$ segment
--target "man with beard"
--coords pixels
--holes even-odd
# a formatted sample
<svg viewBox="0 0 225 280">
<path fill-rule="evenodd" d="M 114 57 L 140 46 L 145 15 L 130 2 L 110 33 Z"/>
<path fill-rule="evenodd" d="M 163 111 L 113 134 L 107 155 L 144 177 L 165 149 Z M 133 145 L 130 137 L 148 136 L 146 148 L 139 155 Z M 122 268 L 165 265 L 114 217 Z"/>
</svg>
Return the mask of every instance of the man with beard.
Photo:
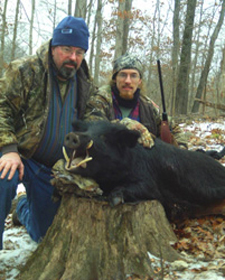
<svg viewBox="0 0 225 280">
<path fill-rule="evenodd" d="M 143 124 L 152 133 L 157 136 L 159 135 L 160 117 L 158 108 L 143 92 L 143 85 L 142 81 L 143 75 L 143 67 L 141 62 L 136 55 L 126 53 L 114 61 L 112 75 L 109 83 L 99 88 L 90 98 L 88 102 L 85 118 L 92 120 L 106 119 L 111 121 L 117 119 L 121 120 L 125 118 L 133 119 Z"/>
<path fill-rule="evenodd" d="M 143 126 L 156 137 L 160 137 L 161 118 L 160 115 L 159 108 L 148 96 L 143 84 L 143 67 L 142 63 L 136 55 L 127 53 L 117 58 L 113 63 L 113 69 L 111 78 L 109 83 L 99 88 L 90 98 L 88 102 L 85 117 L 90 120 L 98 120 L 103 119 L 112 121 L 116 119 L 120 120 L 128 126 L 127 122 L 134 120 L 143 125 L 142 128 L 143 131 Z M 176 133 L 172 133 L 172 143 L 175 145 L 182 145 L 187 147 L 186 139 L 183 136 L 178 127 L 176 127 Z"/>
<path fill-rule="evenodd" d="M 65 135 L 72 130 L 72 119 L 83 119 L 86 103 L 93 88 L 84 55 L 88 48 L 88 42 L 89 34 L 87 25 L 82 18 L 68 16 L 61 21 L 55 29 L 51 40 L 39 48 L 35 55 L 12 62 L 0 80 L 0 118 L 1 122 L 0 131 L 0 221 L 0 249 L 2 249 L 2 236 L 4 229 L 4 221 L 10 210 L 12 200 L 15 196 L 18 183 L 23 183 L 26 188 L 26 192 L 18 198 L 17 211 L 18 219 L 26 228 L 32 239 L 38 242 L 45 234 L 52 222 L 60 203 L 54 203 L 51 198 L 53 191 L 53 187 L 50 183 L 51 177 L 51 169 L 58 159 L 62 158 L 62 147 Z"/>
</svg>

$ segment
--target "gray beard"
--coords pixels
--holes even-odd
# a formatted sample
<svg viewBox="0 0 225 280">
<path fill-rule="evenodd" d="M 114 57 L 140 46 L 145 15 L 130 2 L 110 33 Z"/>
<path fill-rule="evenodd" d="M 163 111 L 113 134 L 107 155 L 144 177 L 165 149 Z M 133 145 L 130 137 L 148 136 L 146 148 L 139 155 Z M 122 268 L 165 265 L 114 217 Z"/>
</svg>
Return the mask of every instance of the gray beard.
<svg viewBox="0 0 225 280">
<path fill-rule="evenodd" d="M 58 71 L 58 76 L 62 78 L 67 80 L 68 79 L 73 78 L 76 73 L 77 69 L 76 68 L 70 69 L 66 67 L 64 67 L 64 64 Z"/>
</svg>

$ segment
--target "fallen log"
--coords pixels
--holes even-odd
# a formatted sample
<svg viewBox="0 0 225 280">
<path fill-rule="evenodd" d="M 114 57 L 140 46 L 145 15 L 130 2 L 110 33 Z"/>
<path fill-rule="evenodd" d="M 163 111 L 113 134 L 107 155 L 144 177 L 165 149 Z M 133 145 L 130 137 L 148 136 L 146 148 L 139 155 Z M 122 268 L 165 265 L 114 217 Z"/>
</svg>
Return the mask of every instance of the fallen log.
<svg viewBox="0 0 225 280">
<path fill-rule="evenodd" d="M 206 106 L 221 110 L 225 111 L 225 106 L 224 104 L 220 104 L 207 101 L 205 101 L 201 99 L 196 98 L 194 99 L 200 103 L 204 104 Z"/>
</svg>

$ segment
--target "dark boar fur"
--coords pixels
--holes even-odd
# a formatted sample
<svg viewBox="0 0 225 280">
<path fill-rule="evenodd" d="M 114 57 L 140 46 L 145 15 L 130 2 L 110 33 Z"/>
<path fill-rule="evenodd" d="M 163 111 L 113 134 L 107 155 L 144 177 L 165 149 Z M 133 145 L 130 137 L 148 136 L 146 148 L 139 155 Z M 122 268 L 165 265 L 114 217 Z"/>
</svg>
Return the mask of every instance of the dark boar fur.
<svg viewBox="0 0 225 280">
<path fill-rule="evenodd" d="M 133 130 L 129 130 L 124 126 L 117 123 L 113 124 L 105 121 L 91 122 L 77 121 L 73 123 L 74 131 L 66 135 L 64 143 L 68 154 L 71 158 L 75 157 L 77 160 L 72 159 L 66 165 L 66 169 L 76 174 L 79 174 L 85 177 L 90 177 L 96 180 L 103 192 L 104 196 L 108 197 L 109 201 L 113 205 L 123 202 L 134 202 L 157 199 L 164 207 L 169 219 L 182 218 L 189 216 L 198 216 L 206 214 L 221 214 L 224 212 L 225 186 L 225 167 L 212 158 L 202 153 L 180 149 L 156 139 L 154 148 L 148 149 L 138 143 L 139 132 Z M 93 159 L 79 166 L 78 162 L 85 157 Z M 93 145 L 87 149 L 91 139 L 93 141 Z M 76 149 L 76 156 L 72 153 Z"/>
</svg>

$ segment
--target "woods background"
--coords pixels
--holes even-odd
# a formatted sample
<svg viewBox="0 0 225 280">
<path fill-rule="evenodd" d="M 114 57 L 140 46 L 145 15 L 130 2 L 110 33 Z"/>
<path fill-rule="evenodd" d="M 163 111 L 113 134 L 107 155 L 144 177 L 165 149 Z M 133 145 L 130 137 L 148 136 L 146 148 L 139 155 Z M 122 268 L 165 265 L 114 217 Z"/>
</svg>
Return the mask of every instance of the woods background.
<svg viewBox="0 0 225 280">
<path fill-rule="evenodd" d="M 86 55 L 94 81 L 99 86 L 108 82 L 112 69 L 112 61 L 119 56 L 127 51 L 137 55 L 144 64 L 144 77 L 146 93 L 161 107 L 161 100 L 157 66 L 157 59 L 160 59 L 162 68 L 164 88 L 168 113 L 173 116 L 182 114 L 215 112 L 225 109 L 225 27 L 224 23 L 225 5 L 225 0 L 118 0 L 0 0 L 0 75 L 4 74 L 4 70 L 11 61 L 22 56 L 34 54 L 36 50 L 41 44 L 50 39 L 54 28 L 65 16 L 72 15 L 84 18 L 89 26 L 90 36 L 90 47 Z"/>
</svg>

